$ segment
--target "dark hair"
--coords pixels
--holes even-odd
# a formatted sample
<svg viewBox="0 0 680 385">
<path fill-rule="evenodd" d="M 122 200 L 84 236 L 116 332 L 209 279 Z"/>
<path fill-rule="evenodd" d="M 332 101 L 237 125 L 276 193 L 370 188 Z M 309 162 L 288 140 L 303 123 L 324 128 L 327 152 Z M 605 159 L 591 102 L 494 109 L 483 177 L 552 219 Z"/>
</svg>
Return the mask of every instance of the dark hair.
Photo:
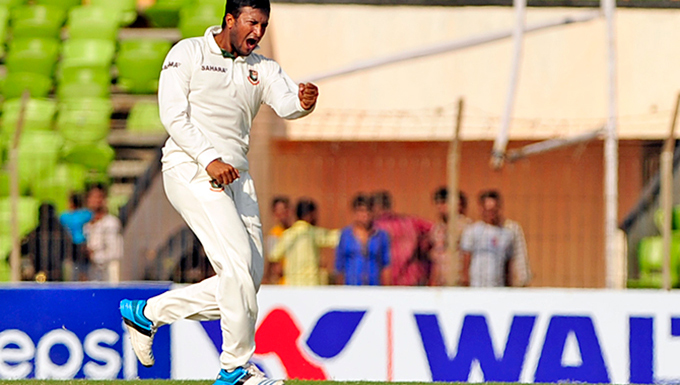
<svg viewBox="0 0 680 385">
<path fill-rule="evenodd" d="M 108 186 L 103 183 L 98 182 L 96 183 L 90 184 L 87 188 L 87 193 L 91 192 L 93 190 L 100 190 L 105 194 L 103 195 L 108 195 Z"/>
<path fill-rule="evenodd" d="M 367 195 L 363 193 L 359 193 L 353 198 L 352 203 L 352 209 L 355 210 L 360 207 L 364 207 L 370 210 L 373 208 L 373 202 L 371 198 Z"/>
<path fill-rule="evenodd" d="M 433 198 L 435 202 L 444 201 L 445 203 L 448 199 L 448 190 L 446 186 L 442 186 L 435 191 Z M 459 203 L 464 209 L 467 208 L 467 196 L 464 192 L 459 190 Z"/>
<path fill-rule="evenodd" d="M 272 201 L 272 209 L 274 209 L 275 208 L 277 204 L 282 203 L 288 206 L 290 205 L 290 201 L 288 197 L 284 196 L 275 196 Z"/>
<path fill-rule="evenodd" d="M 481 192 L 479 196 L 479 203 L 483 203 L 485 199 L 489 198 L 495 200 L 500 207 L 501 201 L 502 203 L 501 194 L 496 190 L 491 189 L 493 190 L 486 190 Z"/>
<path fill-rule="evenodd" d="M 255 9 L 259 9 L 269 14 L 271 6 L 269 0 L 227 0 L 225 7 L 225 11 L 224 15 L 222 19 L 222 29 L 226 28 L 226 18 L 227 14 L 231 14 L 234 18 L 234 19 L 238 19 L 241 13 L 241 8 L 246 7 L 250 7 Z"/>
<path fill-rule="evenodd" d="M 371 198 L 372 202 L 372 205 L 377 206 L 384 210 L 390 210 L 392 207 L 392 199 L 391 195 L 388 191 L 384 190 L 380 191 L 374 193 Z"/>
<path fill-rule="evenodd" d="M 84 204 L 84 199 L 82 194 L 73 192 L 75 193 L 70 193 L 69 199 L 70 203 L 76 208 L 82 208 Z"/>
<path fill-rule="evenodd" d="M 316 211 L 316 205 L 314 201 L 308 198 L 301 198 L 298 202 L 296 208 L 296 217 L 300 220 L 309 214 Z"/>
</svg>

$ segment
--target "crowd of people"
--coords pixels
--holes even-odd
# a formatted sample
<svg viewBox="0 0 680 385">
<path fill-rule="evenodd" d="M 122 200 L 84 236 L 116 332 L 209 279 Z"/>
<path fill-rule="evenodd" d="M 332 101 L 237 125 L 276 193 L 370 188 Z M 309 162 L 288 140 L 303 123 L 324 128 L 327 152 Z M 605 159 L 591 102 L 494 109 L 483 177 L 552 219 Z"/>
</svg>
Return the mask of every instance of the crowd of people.
<svg viewBox="0 0 680 385">
<path fill-rule="evenodd" d="M 495 190 L 487 190 L 480 193 L 478 199 L 480 220 L 474 221 L 467 215 L 468 201 L 466 194 L 459 191 L 457 217 L 449 218 L 449 194 L 445 186 L 434 191 L 433 202 L 438 216 L 435 224 L 419 217 L 394 212 L 392 198 L 388 191 L 379 191 L 371 194 L 359 193 L 351 200 L 352 222 L 342 229 L 328 229 L 317 226 L 318 210 L 316 203 L 310 198 L 300 198 L 294 206 L 287 196 L 278 196 L 273 199 L 271 209 L 276 224 L 269 231 L 266 241 L 267 266 L 264 279 L 265 283 L 301 286 L 334 284 L 343 285 L 455 286 L 491 287 L 512 286 L 527 286 L 531 279 L 525 236 L 521 227 L 517 222 L 504 217 L 501 194 Z M 324 248 L 334 249 L 334 255 L 323 253 Z M 455 226 L 452 232 L 448 226 Z"/>
<path fill-rule="evenodd" d="M 107 188 L 102 184 L 94 184 L 88 188 L 84 196 L 79 193 L 71 194 L 69 201 L 69 209 L 58 216 L 55 207 L 49 203 L 43 203 L 39 209 L 39 224 L 22 242 L 22 278 L 26 280 L 49 281 L 118 281 L 120 276 L 120 261 L 123 251 L 123 238 L 121 232 L 121 223 L 118 217 L 109 213 L 107 206 Z"/>
</svg>

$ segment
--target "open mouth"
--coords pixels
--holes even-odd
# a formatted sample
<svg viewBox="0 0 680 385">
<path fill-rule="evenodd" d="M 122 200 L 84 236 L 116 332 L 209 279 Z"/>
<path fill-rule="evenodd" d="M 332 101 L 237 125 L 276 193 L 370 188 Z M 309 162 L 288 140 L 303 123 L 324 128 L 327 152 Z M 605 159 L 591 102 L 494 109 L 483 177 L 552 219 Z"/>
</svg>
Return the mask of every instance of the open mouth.
<svg viewBox="0 0 680 385">
<path fill-rule="evenodd" d="M 257 44 L 257 40 L 253 38 L 250 38 L 246 40 L 246 43 L 249 49 L 253 49 L 255 48 Z"/>
</svg>

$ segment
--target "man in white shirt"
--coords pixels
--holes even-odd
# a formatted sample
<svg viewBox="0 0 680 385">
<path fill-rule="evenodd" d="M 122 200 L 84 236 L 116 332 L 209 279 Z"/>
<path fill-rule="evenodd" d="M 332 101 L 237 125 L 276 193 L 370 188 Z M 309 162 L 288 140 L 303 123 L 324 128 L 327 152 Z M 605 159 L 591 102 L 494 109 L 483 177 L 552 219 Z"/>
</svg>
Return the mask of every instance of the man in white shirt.
<svg viewBox="0 0 680 385">
<path fill-rule="evenodd" d="M 479 198 L 482 220 L 468 226 L 463 232 L 460 245 L 462 257 L 461 277 L 461 286 L 484 287 L 499 287 L 511 285 L 513 276 L 511 272 L 514 243 L 513 232 L 502 225 L 500 213 L 501 205 L 501 195 L 495 190 L 483 191 Z"/>
<path fill-rule="evenodd" d="M 103 185 L 93 185 L 88 191 L 86 203 L 88 208 L 92 211 L 92 220 L 83 226 L 83 230 L 86 240 L 90 263 L 88 275 L 91 281 L 119 282 L 119 266 L 123 251 L 123 238 L 121 234 L 121 223 L 119 218 L 108 213 L 107 204 L 107 191 Z"/>
<path fill-rule="evenodd" d="M 179 319 L 206 320 L 220 319 L 223 339 L 220 372 L 215 385 L 281 385 L 282 381 L 269 380 L 253 365 L 248 362 L 255 349 L 254 337 L 257 308 L 256 294 L 261 282 L 264 267 L 262 232 L 258 205 L 253 182 L 248 172 L 248 152 L 251 123 L 262 103 L 270 105 L 279 116 L 288 119 L 303 117 L 312 111 L 318 96 L 318 88 L 310 83 L 296 85 L 282 70 L 276 62 L 253 52 L 262 38 L 268 25 L 270 9 L 269 0 L 228 0 L 222 25 L 209 28 L 203 37 L 182 40 L 169 52 L 162 68 L 159 85 L 159 102 L 161 119 L 170 136 L 163 149 L 163 181 L 168 198 L 200 240 L 217 275 L 196 284 L 164 293 L 148 300 L 122 300 L 121 313 L 130 331 L 132 345 L 141 364 L 153 366 L 152 341 L 156 328 Z"/>
</svg>

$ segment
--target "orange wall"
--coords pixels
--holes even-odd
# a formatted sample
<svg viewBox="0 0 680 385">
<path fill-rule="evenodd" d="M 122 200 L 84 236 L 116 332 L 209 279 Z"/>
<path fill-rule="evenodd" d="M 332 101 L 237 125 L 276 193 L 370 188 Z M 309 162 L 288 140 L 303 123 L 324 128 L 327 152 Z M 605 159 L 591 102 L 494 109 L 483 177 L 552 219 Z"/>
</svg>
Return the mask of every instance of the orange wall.
<svg viewBox="0 0 680 385">
<path fill-rule="evenodd" d="M 477 219 L 476 195 L 483 189 L 498 188 L 504 196 L 506 216 L 518 221 L 525 230 L 534 277 L 532 286 L 583 287 L 604 287 L 603 230 L 603 158 L 602 143 L 598 142 L 536 156 L 506 166 L 497 172 L 490 169 L 488 163 L 492 142 L 463 142 L 460 185 L 470 198 L 468 215 Z M 314 198 L 320 206 L 320 224 L 329 227 L 342 227 L 350 221 L 349 201 L 356 192 L 386 189 L 392 192 L 396 211 L 413 214 L 434 220 L 435 214 L 431 199 L 432 192 L 439 186 L 446 183 L 446 167 L 447 143 L 439 142 L 301 142 L 277 141 L 272 144 L 271 189 L 274 194 L 285 194 L 294 199 L 304 195 Z M 637 141 L 622 141 L 620 147 L 620 203 L 619 216 L 623 217 L 636 201 L 641 189 L 641 144 Z M 511 149 L 528 143 L 511 143 Z M 263 210 L 269 206 L 262 201 Z"/>
</svg>

